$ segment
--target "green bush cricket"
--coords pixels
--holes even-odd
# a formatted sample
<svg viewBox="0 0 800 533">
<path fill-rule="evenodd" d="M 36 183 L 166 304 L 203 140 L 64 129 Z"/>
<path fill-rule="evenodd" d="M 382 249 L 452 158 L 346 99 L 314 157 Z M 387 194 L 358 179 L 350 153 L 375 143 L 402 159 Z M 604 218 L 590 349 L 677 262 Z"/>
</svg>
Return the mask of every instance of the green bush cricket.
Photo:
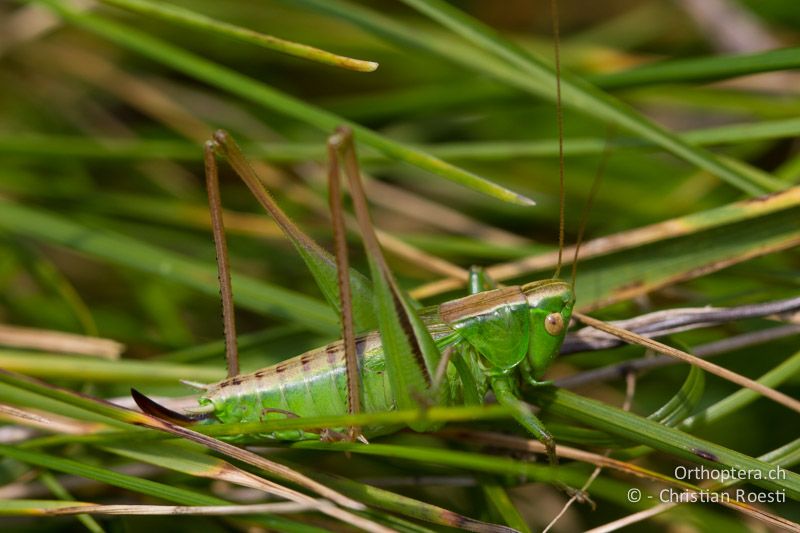
<svg viewBox="0 0 800 533">
<path fill-rule="evenodd" d="M 342 318 L 343 340 L 249 375 L 238 375 L 234 325 L 230 292 L 225 269 L 221 269 L 225 325 L 228 356 L 229 379 L 217 384 L 201 386 L 202 405 L 181 413 L 168 412 L 139 395 L 138 399 L 146 411 L 181 423 L 209 424 L 195 429 L 214 433 L 214 422 L 264 420 L 298 416 L 300 422 L 317 414 L 326 415 L 366 412 L 376 421 L 384 410 L 397 409 L 419 413 L 419 418 L 408 425 L 423 431 L 434 430 L 438 425 L 425 419 L 427 407 L 467 404 L 463 410 L 484 411 L 470 405 L 481 404 L 491 389 L 502 403 L 505 381 L 510 382 L 507 405 L 517 408 L 517 416 L 527 427 L 538 422 L 530 413 L 529 407 L 518 400 L 526 391 L 528 401 L 544 406 L 548 415 L 571 418 L 547 403 L 548 395 L 557 389 L 516 390 L 529 385 L 540 386 L 537 368 L 545 368 L 556 351 L 536 350 L 535 342 L 548 337 L 537 336 L 536 325 L 556 331 L 565 326 L 564 313 L 579 317 L 577 312 L 546 313 L 542 322 L 535 316 L 545 283 L 497 288 L 479 271 L 472 272 L 470 279 L 470 296 L 426 309 L 416 309 L 397 288 L 375 244 L 370 223 L 361 224 L 373 268 L 372 283 L 350 271 L 343 251 L 344 216 L 334 214 L 336 253 L 326 255 L 302 233 L 288 231 L 303 255 L 309 260 L 332 307 L 337 308 Z M 670 440 L 676 433 L 662 432 L 646 440 L 637 430 L 655 431 L 630 417 L 624 425 L 628 434 L 609 433 L 621 437 L 620 447 L 633 441 L 690 461 L 718 462 L 740 466 L 739 458 L 716 448 L 698 444 L 687 446 L 688 437 Z M 386 433 L 402 427 L 364 423 L 359 427 L 349 427 L 343 422 L 323 431 L 306 421 L 303 430 L 281 431 L 264 428 L 261 434 L 235 430 L 242 438 L 347 440 Z M 237 158 L 231 141 L 222 134 L 209 147 L 206 161 L 216 172 L 215 151 L 236 165 L 247 167 L 242 158 Z M 346 132 L 336 132 L 330 146 L 333 161 L 344 157 L 345 169 L 354 159 Z M 368 454 L 384 445 L 363 446 L 343 443 L 339 447 L 307 442 L 294 445 L 298 448 L 345 449 Z M 600 420 L 606 420 L 600 407 L 582 403 L 579 410 Z M 331 181 L 331 208 L 341 210 L 336 176 Z M 519 461 L 519 467 L 541 468 L 550 475 L 565 476 L 570 469 L 557 470 Z M 548 444 L 551 459 L 554 455 L 552 442 L 540 426 L 534 426 L 533 434 Z M 561 444 L 572 442 L 555 423 L 547 422 Z M 461 439 L 475 430 L 450 429 L 435 436 L 438 440 L 462 432 Z M 219 216 L 215 216 L 217 247 L 225 249 Z M 73 448 L 55 451 L 79 458 L 85 454 L 84 448 Z M 147 427 L 165 429 L 162 425 L 143 423 L 148 417 L 137 412 L 133 419 Z M 577 459 L 566 447 L 559 447 L 562 458 Z M 87 241 L 74 239 L 66 245 L 78 249 Z M 200 439 L 186 428 L 180 428 L 185 438 Z M 202 281 L 215 292 L 210 276 L 206 273 Z M 340 171 L 339 164 L 331 162 L 330 169 L 332 176 Z M 433 439 L 428 435 L 409 439 L 425 443 Z M 211 446 L 211 439 L 202 443 L 225 455 L 225 449 Z M 5 213 L 6 224 L 13 225 L 14 216 Z M 170 346 L 184 346 L 186 341 L 172 340 Z M 358 141 L 366 144 L 367 137 L 357 131 Z M 574 416 L 586 426 L 593 427 L 593 422 Z M 354 479 L 358 474 L 348 467 L 347 475 Z M 183 371 L 179 377 L 193 378 L 190 371 Z M 589 298 L 581 291 L 580 300 L 585 305 Z M 513 479 L 540 480 L 533 475 Z M 67 379 L 79 372 L 71 368 L 73 374 L 56 377 Z M 524 530 L 512 519 L 504 522 Z M 330 132 L 333 123 L 318 127 Z M 210 191 L 216 189 L 209 171 Z M 225 123 L 234 131 L 239 131 L 238 125 Z M 219 200 L 212 200 L 212 214 L 219 214 L 213 207 Z M 604 498 L 599 487 L 594 497 Z M 363 204 L 363 193 L 351 193 L 359 198 Z M 469 447 L 481 443 L 476 439 L 469 442 Z M 543 509 L 536 500 L 532 500 L 538 511 Z M 592 272 L 592 265 L 588 264 L 584 272 Z M 556 333 L 551 341 L 561 343 Z M 569 481 L 574 486 L 580 486 L 581 481 Z M 369 124 L 366 120 L 350 117 L 359 122 Z M 497 477 L 498 488 L 505 479 Z M 292 350 L 290 354 L 301 353 L 303 349 Z M 394 339 L 383 343 L 382 336 Z M 490 444 L 490 457 L 496 448 Z M 630 366 L 615 375 L 630 371 Z M 498 273 L 497 280 L 507 279 Z M 241 461 L 241 455 L 230 454 Z M 514 366 L 521 353 L 523 358 Z"/>
<path fill-rule="evenodd" d="M 341 154 L 358 220 L 368 252 L 374 290 L 361 275 L 337 276 L 348 270 L 343 249 L 343 225 L 341 212 L 334 207 L 335 233 L 341 245 L 334 259 L 291 223 L 259 183 L 237 146 L 225 132 L 218 132 L 205 150 L 212 208 L 214 212 L 216 180 L 215 151 L 223 154 L 305 257 L 321 286 L 333 279 L 338 280 L 341 294 L 324 291 L 330 302 L 342 311 L 345 339 L 305 353 L 287 361 L 247 375 L 236 375 L 231 302 L 224 304 L 230 378 L 204 388 L 199 407 L 184 415 L 169 412 L 137 393 L 133 395 L 144 410 L 185 423 L 200 421 L 254 422 L 271 417 L 331 416 L 359 412 L 378 412 L 432 405 L 483 404 L 487 391 L 492 390 L 499 403 L 511 409 L 517 422 L 545 445 L 551 462 L 556 462 L 554 440 L 534 414 L 517 396 L 520 385 L 542 386 L 542 376 L 558 352 L 571 317 L 574 300 L 572 288 L 564 281 L 552 279 L 486 290 L 493 285 L 478 269 L 470 271 L 470 295 L 417 311 L 398 288 L 384 260 L 369 221 L 364 193 L 361 189 L 352 134 L 343 128 L 331 137 L 329 169 L 332 205 L 338 204 L 338 172 Z M 223 296 L 230 293 L 222 231 L 214 230 L 219 252 Z M 285 441 L 320 438 L 320 434 L 295 429 L 261 436 Z M 354 328 L 370 322 L 369 293 L 374 291 L 378 330 L 354 336 Z M 399 427 L 360 427 L 367 437 L 398 430 Z M 417 431 L 433 430 L 436 425 L 422 419 L 410 425 Z M 349 303 L 350 285 L 354 288 L 356 306 Z M 323 432 L 327 439 L 339 432 Z"/>
<path fill-rule="evenodd" d="M 573 286 L 559 279 L 564 238 L 564 165 L 558 20 L 556 6 L 552 1 L 559 146 L 560 205 L 559 264 L 552 279 L 499 288 L 480 270 L 470 269 L 470 295 L 419 311 L 399 288 L 383 256 L 369 214 L 357 160 L 353 131 L 340 127 L 328 140 L 328 183 L 336 251 L 334 259 L 293 224 L 272 199 L 228 133 L 219 130 L 205 146 L 206 178 L 217 256 L 225 333 L 229 379 L 207 386 L 199 400 L 201 406 L 184 415 L 169 411 L 132 389 L 133 398 L 144 411 L 185 423 L 194 421 L 253 422 L 272 416 L 325 416 L 409 409 L 431 405 L 482 405 L 490 388 L 499 404 L 509 408 L 517 422 L 545 446 L 550 464 L 558 464 L 555 441 L 527 404 L 518 398 L 520 386 L 541 386 L 544 373 L 559 352 L 575 306 L 573 265 Z M 329 303 L 340 312 L 343 339 L 248 375 L 238 376 L 233 300 L 222 217 L 215 153 L 223 155 L 303 256 Z M 349 268 L 340 191 L 340 166 L 344 167 L 357 220 L 369 262 L 372 284 Z M 286 440 L 342 438 L 336 430 L 310 434 L 302 430 L 271 433 L 263 437 Z M 346 438 L 353 439 L 395 431 L 398 427 L 351 427 Z M 416 431 L 433 430 L 439 425 L 422 419 L 409 424 Z M 335 279 L 339 294 L 330 288 Z M 373 311 L 378 321 L 367 318 Z"/>
</svg>

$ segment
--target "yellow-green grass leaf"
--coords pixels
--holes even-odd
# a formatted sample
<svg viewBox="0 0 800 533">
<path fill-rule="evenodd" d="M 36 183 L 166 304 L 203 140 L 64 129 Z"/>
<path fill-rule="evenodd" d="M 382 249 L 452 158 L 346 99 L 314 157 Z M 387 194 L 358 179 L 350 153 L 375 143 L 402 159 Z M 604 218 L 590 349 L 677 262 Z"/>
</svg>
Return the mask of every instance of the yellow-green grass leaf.
<svg viewBox="0 0 800 533">
<path fill-rule="evenodd" d="M 339 55 L 307 45 L 286 40 L 218 20 L 178 6 L 141 0 L 99 0 L 105 4 L 111 5 L 155 19 L 164 20 L 213 34 L 218 34 L 283 53 L 323 64 L 360 72 L 371 72 L 379 68 L 376 62 L 361 60 Z"/>
</svg>

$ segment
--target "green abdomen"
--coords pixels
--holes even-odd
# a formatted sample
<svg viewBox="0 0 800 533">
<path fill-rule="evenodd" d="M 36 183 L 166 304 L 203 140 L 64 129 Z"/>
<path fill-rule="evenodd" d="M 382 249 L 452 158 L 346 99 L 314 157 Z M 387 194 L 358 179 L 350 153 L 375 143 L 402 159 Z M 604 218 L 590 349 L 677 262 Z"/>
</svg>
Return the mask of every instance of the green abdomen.
<svg viewBox="0 0 800 533">
<path fill-rule="evenodd" d="M 310 417 L 348 415 L 347 389 L 344 353 L 341 340 L 323 347 L 310 351 L 271 367 L 249 374 L 233 377 L 212 386 L 201 399 L 202 404 L 210 403 L 214 406 L 216 419 L 224 423 L 240 423 L 261 421 L 289 416 Z M 388 378 L 384 370 L 384 358 L 379 336 L 376 332 L 357 338 L 357 351 L 360 361 L 362 384 L 362 412 L 383 412 L 395 409 L 395 404 Z M 283 432 L 262 437 L 294 440 L 310 437 L 302 432 Z M 388 432 L 397 428 L 377 427 L 363 429 L 368 435 Z"/>
</svg>

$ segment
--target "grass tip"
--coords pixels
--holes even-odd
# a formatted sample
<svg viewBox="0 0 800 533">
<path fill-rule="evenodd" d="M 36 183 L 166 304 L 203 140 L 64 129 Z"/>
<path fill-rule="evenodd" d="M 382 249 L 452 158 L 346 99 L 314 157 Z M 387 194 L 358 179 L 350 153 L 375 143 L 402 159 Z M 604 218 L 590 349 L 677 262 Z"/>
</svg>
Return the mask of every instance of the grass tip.
<svg viewBox="0 0 800 533">
<path fill-rule="evenodd" d="M 361 67 L 360 71 L 363 72 L 372 72 L 376 71 L 379 67 L 379 63 L 378 62 L 368 61 L 362 61 L 363 65 L 361 65 Z"/>
</svg>

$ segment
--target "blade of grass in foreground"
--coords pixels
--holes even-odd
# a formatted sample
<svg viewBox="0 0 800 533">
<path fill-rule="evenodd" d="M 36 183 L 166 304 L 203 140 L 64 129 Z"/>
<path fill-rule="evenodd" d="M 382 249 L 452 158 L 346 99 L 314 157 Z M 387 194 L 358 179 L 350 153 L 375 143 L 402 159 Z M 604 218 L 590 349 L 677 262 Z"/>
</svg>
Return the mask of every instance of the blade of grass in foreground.
<svg viewBox="0 0 800 533">
<path fill-rule="evenodd" d="M 224 460 L 199 452 L 177 443 L 146 443 L 131 443 L 107 447 L 107 451 L 129 458 L 187 474 L 193 476 L 225 481 L 239 485 L 252 488 L 312 507 L 316 510 L 357 526 L 367 531 L 387 531 L 369 521 L 334 507 L 328 502 L 317 500 L 311 497 L 245 471 Z"/>
<path fill-rule="evenodd" d="M 361 454 L 415 461 L 436 465 L 438 469 L 443 466 L 465 469 L 471 471 L 529 477 L 536 480 L 540 474 L 539 469 L 545 468 L 548 481 L 558 480 L 575 485 L 580 484 L 585 479 L 586 473 L 582 471 L 568 470 L 564 468 L 554 469 L 501 457 L 487 456 L 468 452 L 396 445 L 375 444 L 368 446 L 356 446 L 350 443 L 335 443 L 326 448 L 315 442 L 300 442 L 293 445 L 294 448 L 327 450 L 331 446 L 341 450 Z M 606 478 L 599 478 L 592 486 L 592 495 L 622 505 L 628 508 L 640 508 L 649 506 L 648 501 L 640 501 L 634 504 L 625 496 L 631 486 Z M 616 465 L 629 474 L 665 481 L 681 490 L 697 492 L 703 490 L 696 485 L 678 480 L 623 463 Z M 733 500 L 729 502 L 721 501 L 722 505 L 730 507 L 770 523 L 785 526 L 792 526 L 793 522 L 760 510 L 746 503 Z M 605 460 L 601 455 L 596 459 Z"/>
<path fill-rule="evenodd" d="M 333 475 L 309 469 L 286 461 L 287 466 L 303 472 L 311 477 L 340 492 L 371 506 L 397 513 L 413 518 L 451 527 L 456 527 L 462 530 L 480 533 L 498 532 L 511 533 L 510 529 L 505 527 L 478 521 L 437 506 L 367 484 L 354 481 L 345 477 Z"/>
<path fill-rule="evenodd" d="M 583 469 L 552 468 L 528 462 L 502 457 L 455 450 L 446 450 L 421 446 L 416 447 L 386 444 L 377 444 L 359 447 L 349 443 L 336 443 L 325 449 L 320 443 L 310 442 L 302 442 L 292 445 L 293 448 L 323 450 L 333 447 L 339 450 L 365 455 L 398 459 L 434 465 L 437 470 L 447 467 L 468 471 L 550 482 L 556 480 L 579 487 L 586 479 L 587 471 Z M 592 497 L 608 501 L 629 509 L 643 509 L 649 506 L 647 501 L 631 502 L 626 496 L 631 483 L 600 476 L 592 487 Z M 683 481 L 679 481 L 641 468 L 621 463 L 616 466 L 624 472 L 645 478 L 655 479 L 669 484 L 679 489 L 698 490 L 697 486 Z M 608 467 L 614 461 L 603 461 Z M 602 461 L 605 457 L 597 457 Z M 587 457 L 580 458 L 585 461 Z"/>
<path fill-rule="evenodd" d="M 785 490 L 787 495 L 793 499 L 800 500 L 800 475 L 787 471 L 785 476 L 776 476 L 774 465 L 668 427 L 591 399 L 583 397 L 562 389 L 541 389 L 531 400 L 553 414 L 566 417 L 675 456 L 715 468 L 726 467 L 746 472 L 755 473 L 749 481 L 768 490 Z"/>
<path fill-rule="evenodd" d="M 353 481 L 329 475 L 319 474 L 311 477 L 328 486 L 334 485 L 336 490 L 360 501 L 367 499 L 367 503 L 383 503 L 404 514 L 451 526 L 473 526 L 465 529 L 476 531 L 509 532 L 508 528 L 499 527 L 470 519 L 444 509 L 403 497 Z M 166 443 L 148 443 L 147 442 L 107 446 L 103 448 L 128 458 L 153 464 L 192 475 L 220 479 L 214 470 L 228 469 L 230 465 L 220 464 L 220 460 L 176 444 Z M 416 514 L 413 512 L 415 505 L 419 507 Z M 296 470 L 295 465 L 286 465 Z M 305 472 L 306 476 L 312 472 Z M 366 493 L 371 496 L 365 498 Z"/>
<path fill-rule="evenodd" d="M 403 426 L 421 419 L 436 422 L 459 422 L 508 419 L 510 415 L 509 410 L 497 405 L 484 405 L 486 406 L 434 407 L 422 412 L 418 409 L 386 412 L 366 413 L 355 415 L 326 416 L 277 419 L 261 422 L 198 425 L 194 427 L 197 433 L 214 437 L 258 435 L 289 429 L 317 430 L 325 428 L 347 427 L 351 425 L 364 426 L 373 424 L 387 426 Z M 147 432 L 138 429 L 74 435 L 56 435 L 39 438 L 28 442 L 24 446 L 39 447 L 78 443 L 99 445 L 142 440 L 160 440 L 171 438 L 170 435 L 156 432 Z M 74 405 L 69 399 L 65 399 L 66 406 Z M 85 409 L 93 409 L 90 403 Z M 0 372 L 0 382 L 4 378 Z"/>
<path fill-rule="evenodd" d="M 688 432 L 697 428 L 711 424 L 729 415 L 736 413 L 741 409 L 759 398 L 758 393 L 750 389 L 742 388 L 730 395 L 705 408 L 705 409 L 682 421 L 678 428 Z M 756 381 L 768 387 L 775 388 L 800 373 L 800 350 L 764 374 Z"/>
<path fill-rule="evenodd" d="M 15 515 L 58 515 L 90 514 L 95 515 L 120 515 L 171 516 L 200 515 L 207 516 L 224 515 L 242 515 L 296 513 L 307 511 L 313 511 L 313 506 L 291 502 L 279 503 L 228 505 L 206 506 L 178 506 L 156 505 L 122 504 L 101 505 L 88 502 L 41 500 L 14 500 L 9 502 L 0 502 L 0 514 Z"/>
<path fill-rule="evenodd" d="M 134 29 L 73 9 L 63 2 L 56 0 L 39 0 L 72 24 L 92 32 L 185 74 L 277 112 L 310 124 L 328 133 L 341 125 L 348 125 L 355 133 L 357 140 L 366 144 L 397 160 L 405 162 L 482 193 L 501 200 L 522 205 L 535 205 L 532 200 L 470 172 L 421 151 L 392 140 L 364 127 L 293 97 L 267 85 Z"/>
<path fill-rule="evenodd" d="M 23 450 L 12 446 L 0 445 L 0 455 L 33 465 L 98 481 L 113 486 L 140 493 L 149 497 L 153 497 L 185 505 L 230 505 L 231 502 L 185 489 L 173 487 L 165 484 L 113 471 L 100 467 L 30 450 Z M 280 530 L 301 531 L 300 524 L 288 519 L 273 515 L 259 517 L 258 521 L 266 526 Z"/>
<path fill-rule="evenodd" d="M 290 55 L 316 62 L 359 72 L 372 72 L 378 68 L 378 63 L 342 56 L 304 44 L 289 41 L 231 24 L 219 21 L 192 11 L 163 3 L 155 3 L 143 0 L 100 0 L 101 3 L 111 5 L 152 18 L 165 20 L 212 34 L 222 35 Z"/>
</svg>

